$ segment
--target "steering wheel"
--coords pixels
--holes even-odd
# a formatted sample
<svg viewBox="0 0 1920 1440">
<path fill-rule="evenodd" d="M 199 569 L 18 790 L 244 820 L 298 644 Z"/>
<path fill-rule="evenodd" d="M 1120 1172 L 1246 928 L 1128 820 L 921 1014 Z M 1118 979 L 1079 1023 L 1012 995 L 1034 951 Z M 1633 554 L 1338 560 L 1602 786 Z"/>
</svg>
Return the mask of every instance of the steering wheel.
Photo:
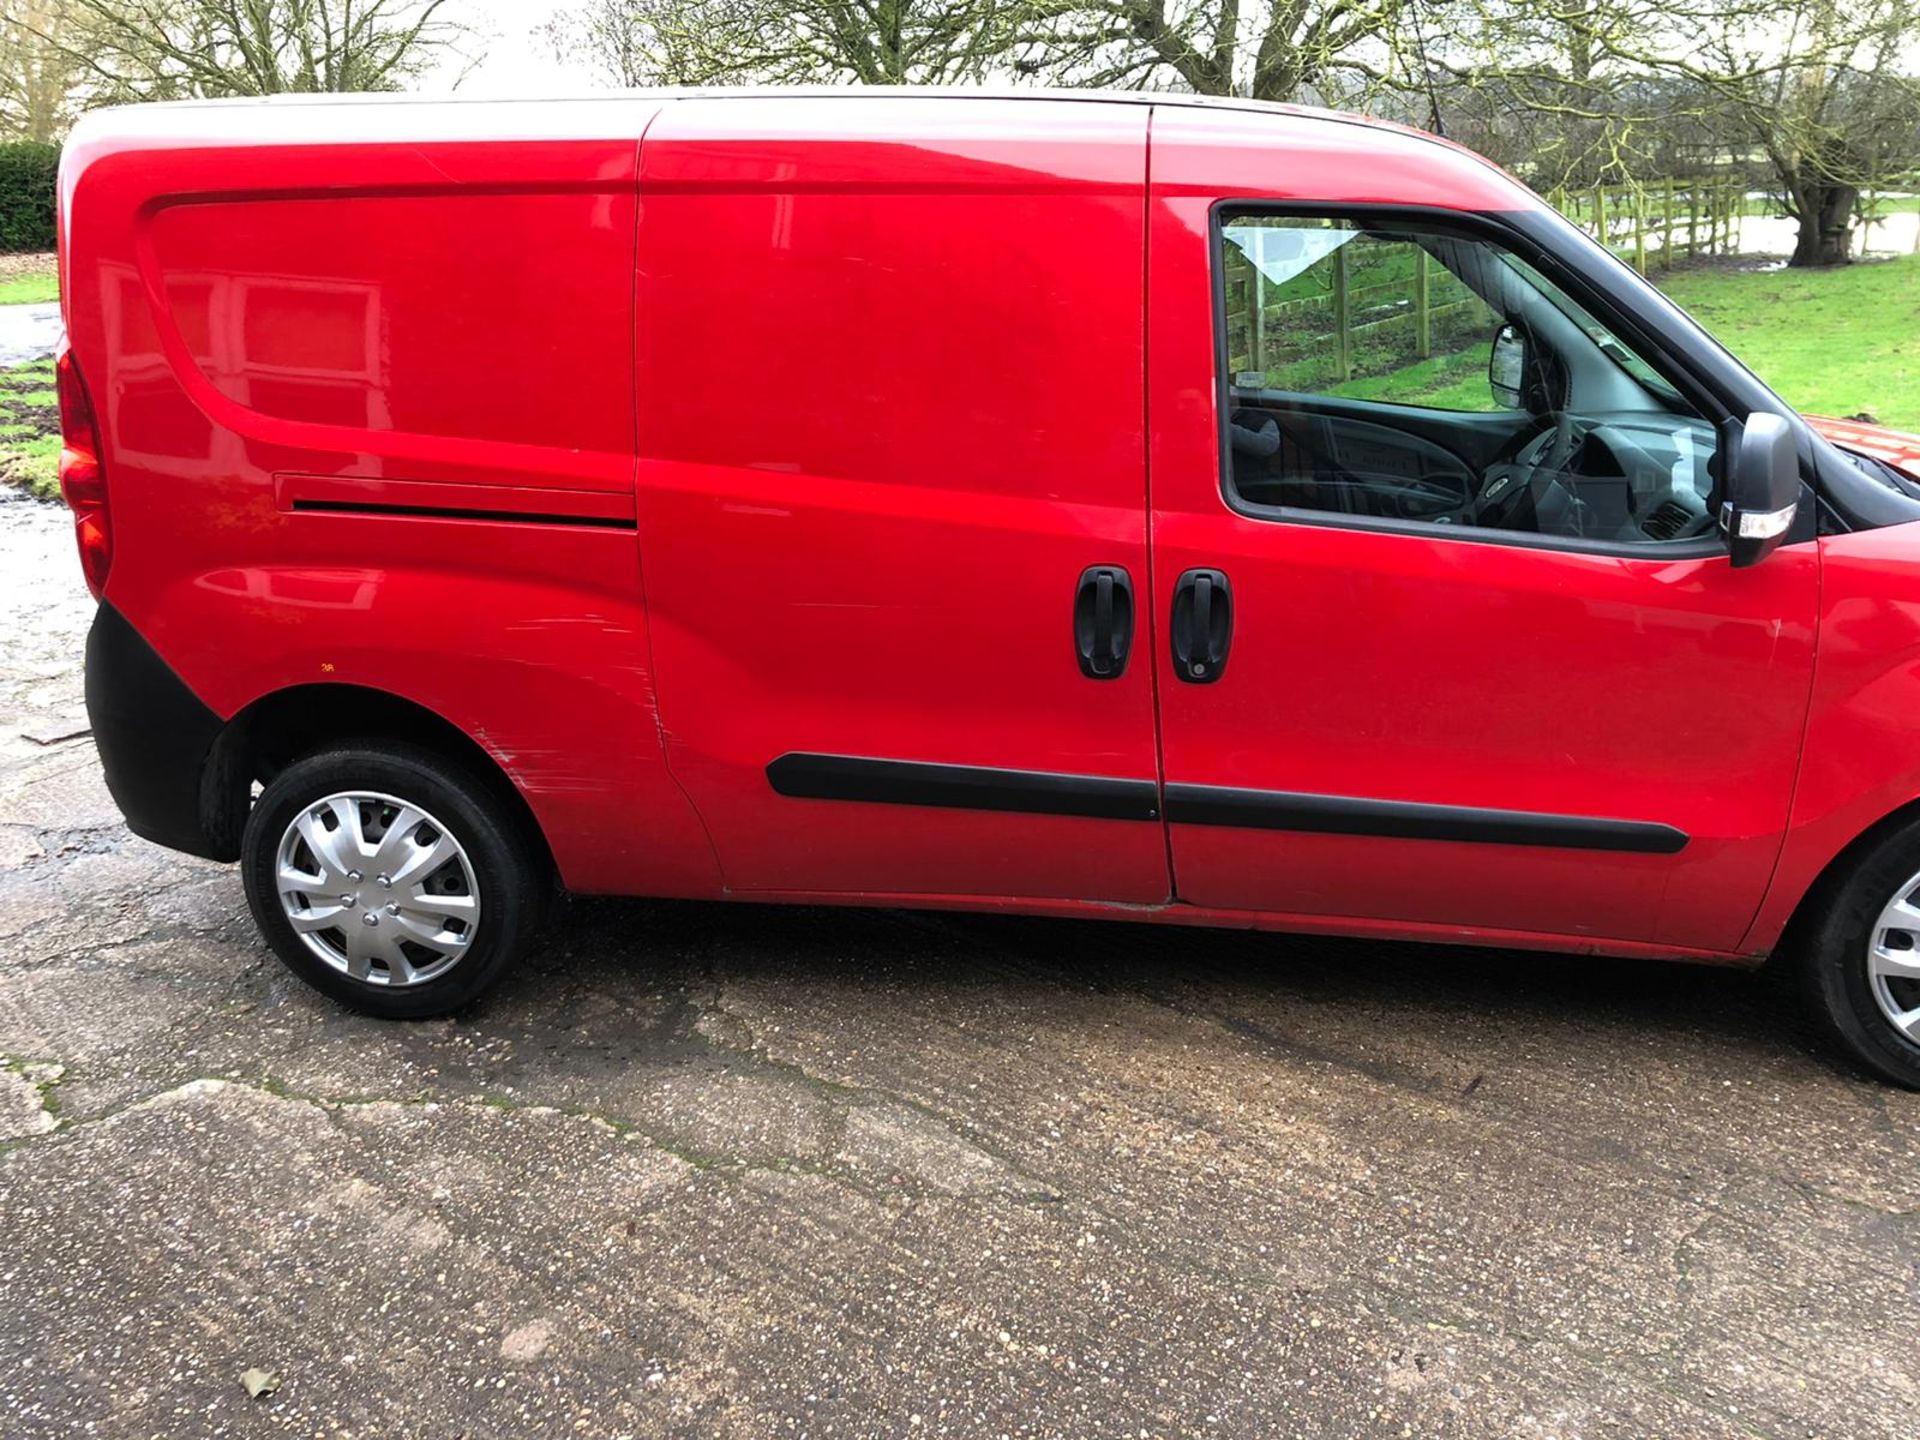
<svg viewBox="0 0 1920 1440">
<path fill-rule="evenodd" d="M 1579 508 L 1580 500 L 1558 477 L 1577 451 L 1585 435 L 1569 412 L 1561 411 L 1551 422 L 1517 436 L 1501 449 L 1485 472 L 1489 478 L 1467 510 L 1466 524 L 1492 528 L 1537 528 L 1510 524 L 1519 505 L 1531 498 L 1537 510 L 1544 496 L 1539 492 L 1534 481 L 1543 474 L 1549 477 L 1548 484 L 1567 508 Z"/>
</svg>

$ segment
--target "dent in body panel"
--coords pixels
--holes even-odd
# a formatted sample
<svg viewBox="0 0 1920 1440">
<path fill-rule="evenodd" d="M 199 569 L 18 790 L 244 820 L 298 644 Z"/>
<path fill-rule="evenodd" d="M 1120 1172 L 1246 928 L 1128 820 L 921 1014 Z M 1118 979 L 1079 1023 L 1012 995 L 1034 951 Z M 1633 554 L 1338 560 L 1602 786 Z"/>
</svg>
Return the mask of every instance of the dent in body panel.
<svg viewBox="0 0 1920 1440">
<path fill-rule="evenodd" d="M 665 769 L 656 735 L 653 679 L 646 658 L 643 611 L 631 583 L 637 548 L 633 534 L 586 529 L 534 536 L 550 527 L 330 514 L 299 514 L 287 521 L 311 546 L 304 563 L 232 565 L 191 577 L 162 595 L 163 643 L 210 705 L 229 716 L 273 692 L 314 683 L 352 684 L 403 697 L 442 717 L 486 749 L 521 791 L 541 823 L 568 887 L 579 891 L 707 895 L 720 884 L 705 838 Z M 455 557 L 484 538 L 517 545 L 512 556 L 486 548 L 466 564 Z M 341 554 L 364 555 L 379 563 L 342 566 Z"/>
</svg>

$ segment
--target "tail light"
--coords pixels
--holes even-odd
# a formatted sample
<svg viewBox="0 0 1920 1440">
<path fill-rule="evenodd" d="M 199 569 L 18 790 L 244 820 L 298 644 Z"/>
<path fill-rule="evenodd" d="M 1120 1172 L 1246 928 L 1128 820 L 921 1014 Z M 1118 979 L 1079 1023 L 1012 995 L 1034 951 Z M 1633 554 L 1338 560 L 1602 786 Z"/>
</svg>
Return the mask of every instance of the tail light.
<svg viewBox="0 0 1920 1440">
<path fill-rule="evenodd" d="M 99 429 L 91 401 L 70 349 L 62 349 L 56 369 L 63 444 L 59 464 L 59 478 L 63 496 L 72 513 L 83 572 L 90 591 L 98 599 L 103 591 L 112 557 L 112 531 L 106 479 L 102 465 Z"/>
</svg>

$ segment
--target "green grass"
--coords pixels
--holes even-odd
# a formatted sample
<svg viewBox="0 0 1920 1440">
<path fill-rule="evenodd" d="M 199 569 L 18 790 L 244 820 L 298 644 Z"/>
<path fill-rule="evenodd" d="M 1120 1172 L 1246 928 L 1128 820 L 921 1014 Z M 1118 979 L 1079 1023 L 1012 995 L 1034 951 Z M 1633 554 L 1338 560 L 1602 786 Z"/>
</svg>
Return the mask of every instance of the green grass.
<svg viewBox="0 0 1920 1440">
<path fill-rule="evenodd" d="M 1839 417 L 1865 413 L 1892 427 L 1920 431 L 1920 256 L 1827 269 L 1755 272 L 1714 269 L 1682 270 L 1658 280 L 1662 288 L 1797 409 Z"/>
<path fill-rule="evenodd" d="M 23 274 L 0 280 L 0 305 L 50 302 L 59 299 L 57 276 L 50 263 L 47 269 Z"/>
<path fill-rule="evenodd" d="M 1326 387 L 1326 392 L 1336 396 L 1466 412 L 1484 412 L 1498 409 L 1489 385 L 1490 339 L 1461 350 L 1423 360 L 1386 374 L 1369 376 Z"/>
<path fill-rule="evenodd" d="M 19 485 L 44 498 L 58 498 L 58 457 L 60 449 L 57 395 L 49 386 L 53 378 L 53 361 L 41 360 L 0 371 L 0 482 Z"/>
</svg>

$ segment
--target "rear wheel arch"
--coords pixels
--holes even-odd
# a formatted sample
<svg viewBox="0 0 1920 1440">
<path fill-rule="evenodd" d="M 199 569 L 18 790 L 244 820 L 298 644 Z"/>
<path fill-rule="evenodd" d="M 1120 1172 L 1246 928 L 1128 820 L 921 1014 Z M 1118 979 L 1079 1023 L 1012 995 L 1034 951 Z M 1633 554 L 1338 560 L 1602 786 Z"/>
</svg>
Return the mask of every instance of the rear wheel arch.
<svg viewBox="0 0 1920 1440">
<path fill-rule="evenodd" d="M 355 742 L 398 743 L 419 747 L 463 768 L 496 792 L 520 826 L 531 849 L 550 879 L 557 881 L 557 867 L 543 829 L 526 798 L 497 757 L 463 729 L 426 706 L 387 691 L 344 683 L 293 686 L 261 696 L 233 715 L 215 741 L 203 771 L 201 805 L 203 826 L 224 859 L 237 858 L 256 783 L 263 786 L 288 765 L 314 752 Z"/>
</svg>

